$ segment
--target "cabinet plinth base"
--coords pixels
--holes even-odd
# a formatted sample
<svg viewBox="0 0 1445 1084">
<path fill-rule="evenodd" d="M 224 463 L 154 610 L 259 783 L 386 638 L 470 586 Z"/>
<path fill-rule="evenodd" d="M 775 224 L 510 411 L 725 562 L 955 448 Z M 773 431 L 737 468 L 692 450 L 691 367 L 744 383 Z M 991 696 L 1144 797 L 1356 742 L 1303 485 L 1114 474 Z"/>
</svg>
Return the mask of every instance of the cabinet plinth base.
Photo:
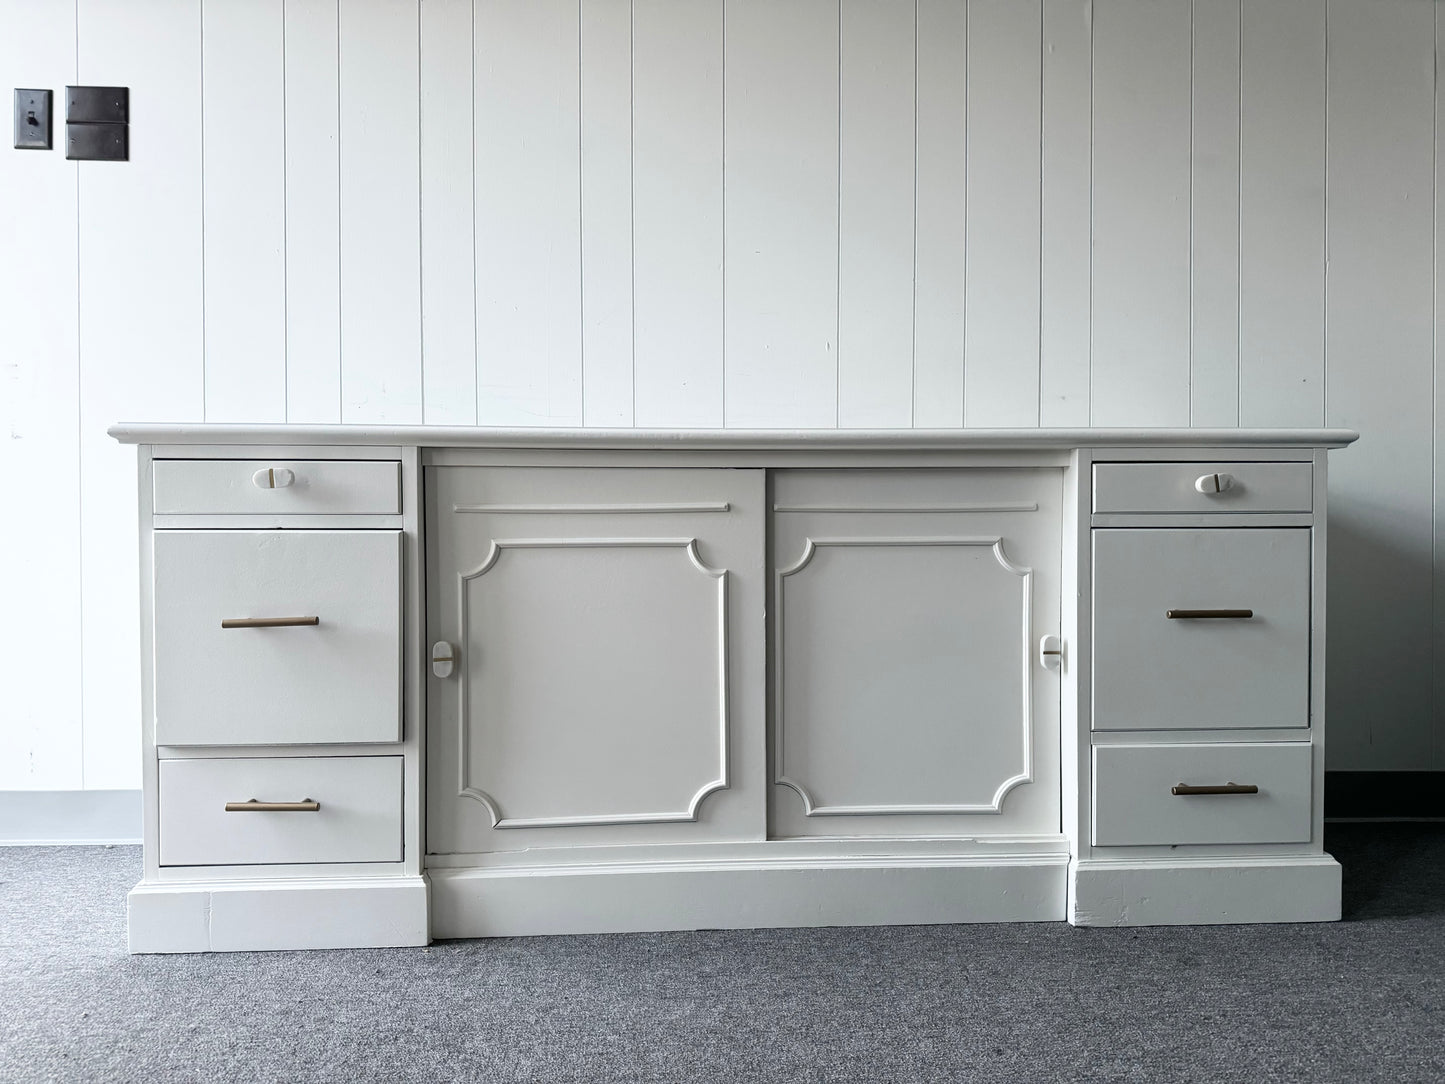
<svg viewBox="0 0 1445 1084">
<path fill-rule="evenodd" d="M 771 860 L 557 866 L 541 868 L 431 869 L 434 937 L 442 938 L 713 929 L 1061 920 L 1065 914 L 1067 858 L 1061 855 L 908 859 Z"/>
<path fill-rule="evenodd" d="M 427 877 L 245 882 L 140 883 L 128 894 L 128 939 L 131 953 L 154 953 L 422 946 L 429 942 Z"/>
<path fill-rule="evenodd" d="M 1335 921 L 1341 917 L 1341 866 L 1328 854 L 1247 858 L 1156 860 L 1075 860 L 1069 870 L 1069 922 L 1081 926 L 1133 926 Z"/>
</svg>

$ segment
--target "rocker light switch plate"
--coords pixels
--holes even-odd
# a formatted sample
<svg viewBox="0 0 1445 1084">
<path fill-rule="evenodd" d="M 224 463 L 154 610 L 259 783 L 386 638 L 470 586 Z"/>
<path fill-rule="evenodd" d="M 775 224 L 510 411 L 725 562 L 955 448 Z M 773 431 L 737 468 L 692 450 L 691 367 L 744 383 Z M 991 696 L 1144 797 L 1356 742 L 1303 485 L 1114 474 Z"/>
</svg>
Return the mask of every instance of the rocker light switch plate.
<svg viewBox="0 0 1445 1084">
<path fill-rule="evenodd" d="M 52 149 L 52 110 L 53 92 L 48 89 L 18 89 L 14 90 L 14 148 L 19 149 Z"/>
</svg>

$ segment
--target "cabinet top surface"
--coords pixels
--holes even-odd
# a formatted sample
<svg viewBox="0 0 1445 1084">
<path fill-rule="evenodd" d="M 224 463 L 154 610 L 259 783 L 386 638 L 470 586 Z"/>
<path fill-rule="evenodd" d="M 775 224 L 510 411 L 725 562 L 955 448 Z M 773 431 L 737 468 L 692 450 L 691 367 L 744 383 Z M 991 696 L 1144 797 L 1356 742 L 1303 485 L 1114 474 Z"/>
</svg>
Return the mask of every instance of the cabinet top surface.
<svg viewBox="0 0 1445 1084">
<path fill-rule="evenodd" d="M 1359 438 L 1354 430 L 1337 429 L 1071 428 L 849 430 L 845 429 L 567 429 L 434 426 L 238 424 L 165 424 L 123 423 L 109 427 L 108 434 L 121 443 L 168 445 L 273 445 L 451 447 L 539 449 L 724 450 L 743 451 L 774 450 L 988 450 L 1132 447 L 1344 447 Z"/>
</svg>

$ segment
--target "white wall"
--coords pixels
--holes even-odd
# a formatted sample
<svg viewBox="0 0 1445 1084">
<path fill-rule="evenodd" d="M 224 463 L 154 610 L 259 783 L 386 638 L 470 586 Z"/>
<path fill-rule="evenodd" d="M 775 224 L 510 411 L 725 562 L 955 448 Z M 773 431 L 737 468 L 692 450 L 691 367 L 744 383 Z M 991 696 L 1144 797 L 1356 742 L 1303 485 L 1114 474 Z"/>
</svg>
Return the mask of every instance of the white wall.
<svg viewBox="0 0 1445 1084">
<path fill-rule="evenodd" d="M 103 436 L 113 420 L 165 420 L 695 426 L 1345 425 L 1363 439 L 1332 459 L 1330 768 L 1445 768 L 1445 730 L 1432 717 L 1445 680 L 1433 643 L 1445 643 L 1445 534 L 1435 543 L 1445 402 L 1436 398 L 1441 143 L 1433 72 L 1445 26 L 1430 0 L 407 0 L 0 0 L 0 57 L 5 87 L 117 83 L 131 87 L 131 162 L 67 164 L 62 154 L 0 150 L 0 473 L 10 484 L 0 648 L 0 789 L 124 788 L 138 784 L 134 454 Z"/>
</svg>

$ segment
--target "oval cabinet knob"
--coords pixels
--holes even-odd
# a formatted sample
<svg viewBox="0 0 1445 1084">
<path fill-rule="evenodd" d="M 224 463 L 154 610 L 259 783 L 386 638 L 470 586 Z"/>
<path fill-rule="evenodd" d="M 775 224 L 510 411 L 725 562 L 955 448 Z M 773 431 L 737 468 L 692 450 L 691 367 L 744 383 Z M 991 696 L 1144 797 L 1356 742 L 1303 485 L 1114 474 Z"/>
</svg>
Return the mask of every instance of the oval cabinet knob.
<svg viewBox="0 0 1445 1084">
<path fill-rule="evenodd" d="M 1198 493 L 1211 494 L 1224 492 L 1232 488 L 1235 484 L 1235 477 L 1228 473 L 1214 473 L 1201 476 L 1195 480 L 1194 487 Z"/>
<path fill-rule="evenodd" d="M 1062 642 L 1058 636 L 1052 635 L 1045 635 L 1039 641 L 1039 659 L 1040 665 L 1049 670 L 1060 670 L 1063 653 Z"/>
<path fill-rule="evenodd" d="M 259 488 L 266 489 L 276 489 L 290 487 L 295 480 L 295 472 L 287 468 L 264 468 L 254 472 L 252 482 Z"/>
<path fill-rule="evenodd" d="M 445 641 L 438 641 L 432 645 L 431 654 L 432 671 L 437 678 L 447 678 L 453 673 L 456 660 L 456 652 L 452 645 Z"/>
</svg>

